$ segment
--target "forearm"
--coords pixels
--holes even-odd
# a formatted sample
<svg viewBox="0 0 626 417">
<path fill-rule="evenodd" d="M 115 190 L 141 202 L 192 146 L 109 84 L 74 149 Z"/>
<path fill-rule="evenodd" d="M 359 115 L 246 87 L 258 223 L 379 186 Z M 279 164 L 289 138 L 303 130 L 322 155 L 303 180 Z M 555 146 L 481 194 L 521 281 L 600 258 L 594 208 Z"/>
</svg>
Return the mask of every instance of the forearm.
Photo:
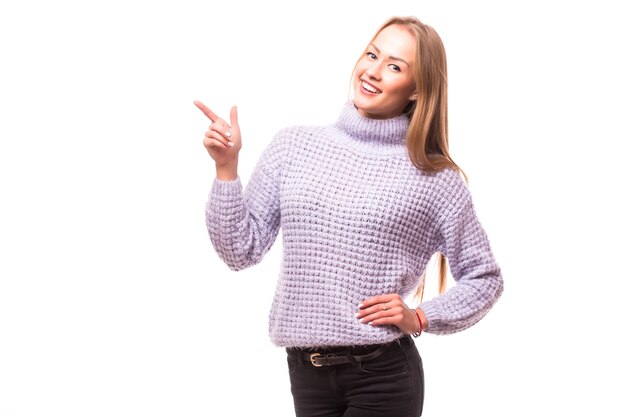
<svg viewBox="0 0 626 417">
<path fill-rule="evenodd" d="M 225 181 L 216 177 L 206 209 L 206 224 L 213 246 L 220 257 L 232 270 L 242 270 L 259 262 L 267 251 L 274 241 L 279 228 L 280 218 L 277 209 L 272 205 L 264 205 L 254 201 L 256 196 L 251 193 L 248 199 L 244 198 L 241 180 L 237 176 L 233 181 Z"/>
<path fill-rule="evenodd" d="M 448 334 L 461 331 L 472 326 L 482 319 L 498 300 L 503 290 L 503 282 L 499 270 L 488 275 L 463 282 L 463 280 L 444 294 L 427 301 L 419 306 L 428 323 L 428 331 L 437 334 Z"/>
</svg>

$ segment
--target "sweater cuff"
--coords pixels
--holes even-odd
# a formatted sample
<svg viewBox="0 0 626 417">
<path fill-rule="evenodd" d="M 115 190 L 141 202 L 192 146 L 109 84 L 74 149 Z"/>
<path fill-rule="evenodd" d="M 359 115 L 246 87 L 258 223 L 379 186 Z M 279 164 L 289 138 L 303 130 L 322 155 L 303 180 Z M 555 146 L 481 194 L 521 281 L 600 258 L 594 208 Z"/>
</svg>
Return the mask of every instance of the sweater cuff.
<svg viewBox="0 0 626 417">
<path fill-rule="evenodd" d="M 446 328 L 445 322 L 443 319 L 443 315 L 436 299 L 432 299 L 423 303 L 418 306 L 423 312 L 428 322 L 428 328 L 424 331 L 428 333 L 439 334 L 447 333 Z"/>
<path fill-rule="evenodd" d="M 241 194 L 243 190 L 240 177 L 238 175 L 235 179 L 231 180 L 221 180 L 215 176 L 213 183 L 211 193 L 216 196 L 233 196 Z"/>
</svg>

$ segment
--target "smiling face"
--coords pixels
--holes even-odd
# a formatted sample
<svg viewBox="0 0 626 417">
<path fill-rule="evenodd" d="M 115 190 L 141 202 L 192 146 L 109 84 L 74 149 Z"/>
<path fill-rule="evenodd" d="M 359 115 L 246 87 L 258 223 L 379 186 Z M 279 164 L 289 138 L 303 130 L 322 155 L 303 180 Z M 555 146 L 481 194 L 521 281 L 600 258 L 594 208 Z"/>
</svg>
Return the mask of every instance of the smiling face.
<svg viewBox="0 0 626 417">
<path fill-rule="evenodd" d="M 360 114 L 366 117 L 380 119 L 395 117 L 400 115 L 411 99 L 415 97 L 415 83 L 413 77 L 413 69 L 415 62 L 416 40 L 408 30 L 399 25 L 391 25 L 379 32 L 358 62 L 355 68 L 353 89 L 354 93 L 354 103 Z"/>
</svg>

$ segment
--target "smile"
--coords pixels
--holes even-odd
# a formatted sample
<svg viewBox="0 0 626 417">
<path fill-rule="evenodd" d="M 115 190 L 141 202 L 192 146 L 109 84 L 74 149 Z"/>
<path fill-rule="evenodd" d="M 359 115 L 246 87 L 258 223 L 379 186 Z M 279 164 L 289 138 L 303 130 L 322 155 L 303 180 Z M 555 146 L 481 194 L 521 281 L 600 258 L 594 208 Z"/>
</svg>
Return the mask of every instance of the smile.
<svg viewBox="0 0 626 417">
<path fill-rule="evenodd" d="M 379 94 L 383 91 L 362 80 L 361 81 L 361 87 L 368 92 L 375 94 Z"/>
</svg>

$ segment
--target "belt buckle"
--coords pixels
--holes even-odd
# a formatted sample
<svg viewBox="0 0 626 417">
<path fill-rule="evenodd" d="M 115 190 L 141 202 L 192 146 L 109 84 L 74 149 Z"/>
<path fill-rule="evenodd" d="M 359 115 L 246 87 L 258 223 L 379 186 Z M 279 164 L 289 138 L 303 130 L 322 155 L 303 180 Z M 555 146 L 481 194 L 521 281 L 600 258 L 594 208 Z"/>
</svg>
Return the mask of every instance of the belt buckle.
<svg viewBox="0 0 626 417">
<path fill-rule="evenodd" d="M 310 356 L 310 360 L 313 366 L 317 367 L 321 367 L 324 365 L 322 365 L 318 363 L 317 364 L 316 357 L 318 357 L 322 355 L 319 353 L 312 353 Z"/>
</svg>

